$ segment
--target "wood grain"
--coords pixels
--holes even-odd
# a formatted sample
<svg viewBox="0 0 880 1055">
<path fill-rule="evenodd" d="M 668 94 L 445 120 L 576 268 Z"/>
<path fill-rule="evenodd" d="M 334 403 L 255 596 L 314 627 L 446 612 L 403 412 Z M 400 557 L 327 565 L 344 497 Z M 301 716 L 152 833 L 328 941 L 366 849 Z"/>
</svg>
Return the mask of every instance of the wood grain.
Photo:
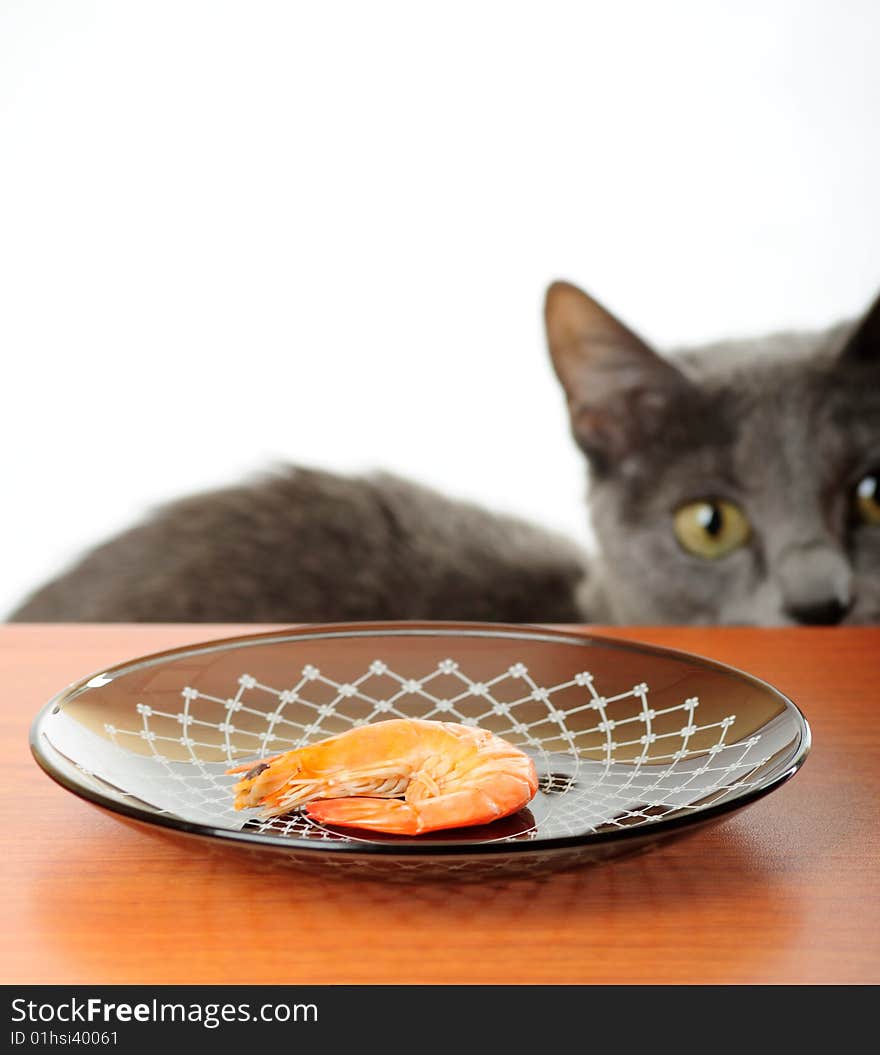
<svg viewBox="0 0 880 1055">
<path fill-rule="evenodd" d="M 811 722 L 816 743 L 803 771 L 791 783 L 720 825 L 642 855 L 553 876 L 484 886 L 429 884 L 409 887 L 265 872 L 247 858 L 208 852 L 198 840 L 186 845 L 130 828 L 62 790 L 41 773 L 28 754 L 27 727 L 36 710 L 59 688 L 86 673 L 145 652 L 255 628 L 203 626 L 0 626 L 0 745 L 5 814 L 0 981 L 8 983 L 527 983 L 877 983 L 880 979 L 880 795 L 880 629 L 613 629 L 600 632 L 690 650 L 743 668 L 775 684 L 802 705 Z"/>
</svg>

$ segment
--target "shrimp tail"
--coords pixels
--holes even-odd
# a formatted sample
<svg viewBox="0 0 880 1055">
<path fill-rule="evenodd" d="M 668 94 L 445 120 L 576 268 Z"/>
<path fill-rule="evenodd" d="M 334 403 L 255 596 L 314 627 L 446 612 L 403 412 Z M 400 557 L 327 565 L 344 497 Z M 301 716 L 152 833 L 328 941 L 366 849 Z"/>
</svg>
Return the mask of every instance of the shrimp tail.
<svg viewBox="0 0 880 1055">
<path fill-rule="evenodd" d="M 534 793 L 528 782 L 514 777 L 507 780 L 507 795 L 500 800 L 480 787 L 468 788 L 414 801 L 381 800 L 359 797 L 351 797 L 313 801 L 306 806 L 307 816 L 319 823 L 335 826 L 360 828 L 393 834 L 414 835 L 445 829 L 485 824 L 514 813 L 524 805 Z"/>
<path fill-rule="evenodd" d="M 404 835 L 415 835 L 425 830 L 419 824 L 418 810 L 411 804 L 398 799 L 382 800 L 363 797 L 345 797 L 311 802 L 305 808 L 307 816 L 318 823 L 334 826 L 351 827 Z"/>
</svg>

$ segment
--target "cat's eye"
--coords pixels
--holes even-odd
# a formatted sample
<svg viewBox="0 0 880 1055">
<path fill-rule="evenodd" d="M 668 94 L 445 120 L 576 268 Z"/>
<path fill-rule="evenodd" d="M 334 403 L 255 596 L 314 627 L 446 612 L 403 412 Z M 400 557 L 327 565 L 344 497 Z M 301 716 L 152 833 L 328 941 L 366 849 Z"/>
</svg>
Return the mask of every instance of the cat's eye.
<svg viewBox="0 0 880 1055">
<path fill-rule="evenodd" d="M 855 493 L 855 503 L 857 516 L 865 524 L 880 525 L 880 468 L 864 476 L 858 483 Z"/>
<path fill-rule="evenodd" d="M 750 539 L 751 529 L 747 516 L 736 504 L 723 499 L 706 499 L 688 503 L 682 506 L 674 513 L 673 524 L 676 537 L 683 548 L 690 553 L 706 559 L 718 559 L 744 545 Z"/>
</svg>

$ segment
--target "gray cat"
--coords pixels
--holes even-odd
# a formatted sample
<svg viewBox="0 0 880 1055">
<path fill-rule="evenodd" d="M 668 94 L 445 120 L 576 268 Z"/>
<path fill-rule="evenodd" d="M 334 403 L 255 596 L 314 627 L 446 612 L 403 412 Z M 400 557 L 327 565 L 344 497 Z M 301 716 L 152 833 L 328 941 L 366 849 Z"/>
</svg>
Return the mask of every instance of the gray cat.
<svg viewBox="0 0 880 1055">
<path fill-rule="evenodd" d="M 661 357 L 590 297 L 568 283 L 555 283 L 548 292 L 545 315 L 551 356 L 568 401 L 572 430 L 590 465 L 590 510 L 600 551 L 589 557 L 571 542 L 519 520 L 497 515 L 385 474 L 353 478 L 297 468 L 171 504 L 147 521 L 94 550 L 73 568 L 35 593 L 10 618 L 19 621 L 205 621 L 266 622 L 427 619 L 557 622 L 755 624 L 880 622 L 880 300 L 862 321 L 815 334 L 789 334 L 718 344 Z"/>
</svg>

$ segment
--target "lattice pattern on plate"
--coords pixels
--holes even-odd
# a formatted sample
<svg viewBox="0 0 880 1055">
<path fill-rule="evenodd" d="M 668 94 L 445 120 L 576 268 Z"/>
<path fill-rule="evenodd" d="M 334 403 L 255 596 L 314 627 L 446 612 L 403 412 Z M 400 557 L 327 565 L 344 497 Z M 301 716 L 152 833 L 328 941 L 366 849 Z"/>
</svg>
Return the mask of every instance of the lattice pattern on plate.
<svg viewBox="0 0 880 1055">
<path fill-rule="evenodd" d="M 513 663 L 488 680 L 473 681 L 454 659 L 444 659 L 420 678 L 404 677 L 378 658 L 357 678 L 343 683 L 307 663 L 291 686 L 278 688 L 243 672 L 232 695 L 224 699 L 184 686 L 179 711 L 158 710 L 143 701 L 136 705 L 130 727 L 106 723 L 107 750 L 125 755 L 125 785 L 119 779 L 120 768 L 110 756 L 91 753 L 96 762 L 88 771 L 167 813 L 225 828 L 262 831 L 302 839 L 362 841 L 361 834 L 346 835 L 320 828 L 299 812 L 260 822 L 232 810 L 231 788 L 237 778 L 224 774 L 228 765 L 298 747 L 353 726 L 394 717 L 417 717 L 483 725 L 517 744 L 534 756 L 541 787 L 519 827 L 485 831 L 485 840 L 504 841 L 573 835 L 654 823 L 683 811 L 694 811 L 755 785 L 760 771 L 787 738 L 774 735 L 773 721 L 757 733 L 737 741 L 735 714 L 701 725 L 698 698 L 690 697 L 658 710 L 651 707 L 649 686 L 642 681 L 625 692 L 605 697 L 588 671 L 556 685 L 540 686 L 523 663 Z"/>
</svg>

